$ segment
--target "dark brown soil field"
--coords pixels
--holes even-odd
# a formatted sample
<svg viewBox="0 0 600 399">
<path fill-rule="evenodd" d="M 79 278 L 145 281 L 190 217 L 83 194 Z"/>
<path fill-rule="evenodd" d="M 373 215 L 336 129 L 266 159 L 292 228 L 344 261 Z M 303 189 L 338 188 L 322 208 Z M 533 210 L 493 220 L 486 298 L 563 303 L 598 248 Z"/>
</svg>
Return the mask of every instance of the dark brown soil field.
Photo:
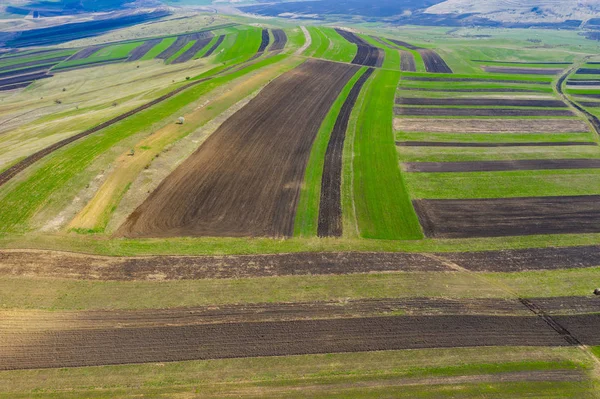
<svg viewBox="0 0 600 399">
<path fill-rule="evenodd" d="M 600 233 L 600 196 L 565 196 L 563 197 L 533 197 L 486 199 L 444 200 L 415 200 L 413 203 L 424 231 L 428 237 L 445 238 L 494 237 L 546 234 Z"/>
<path fill-rule="evenodd" d="M 504 84 L 502 83 L 537 85 L 550 85 L 551 82 L 530 81 L 520 80 L 493 79 L 479 78 L 448 78 L 428 77 L 410 76 L 406 76 L 402 79 L 413 81 L 438 82 L 464 82 L 487 83 L 495 83 Z"/>
<path fill-rule="evenodd" d="M 129 56 L 128 61 L 137 61 L 141 59 L 145 54 L 162 41 L 162 38 L 154 39 L 145 41 L 144 43 L 136 48 L 130 52 Z"/>
<path fill-rule="evenodd" d="M 567 315 L 600 314 L 600 298 L 594 295 L 586 297 L 560 297 L 538 298 L 530 298 L 529 300 L 541 308 L 546 313 L 554 316 L 559 315 Z"/>
<path fill-rule="evenodd" d="M 580 101 L 578 101 L 580 105 L 585 106 L 583 107 L 588 107 L 595 108 L 600 107 L 600 102 L 581 101 Z"/>
<path fill-rule="evenodd" d="M 41 277 L 76 279 L 126 281 L 137 280 L 168 280 L 213 279 L 278 276 L 289 275 L 319 275 L 410 271 L 447 271 L 448 267 L 439 261 L 417 253 L 356 253 L 352 252 L 340 253 L 300 253 L 260 255 L 214 256 L 162 256 L 140 257 L 107 257 L 45 251 L 1 251 L 0 256 L 0 275 L 5 276 L 34 275 Z"/>
<path fill-rule="evenodd" d="M 517 74 L 522 75 L 527 75 L 525 74 L 534 75 L 556 75 L 564 70 L 560 68 L 552 69 L 554 68 L 525 68 L 507 67 L 489 66 L 485 66 L 481 68 L 489 73 Z"/>
<path fill-rule="evenodd" d="M 4 330 L 0 332 L 0 370 L 39 368 L 68 367 L 134 363 L 180 361 L 185 360 L 306 354 L 428 348 L 494 346 L 567 346 L 567 342 L 539 317 L 467 316 L 408 316 L 266 322 L 251 322 L 174 326 L 51 331 L 24 331 Z M 600 335 L 589 334 L 600 327 L 600 316 L 566 316 L 558 319 L 580 333 L 582 342 L 590 344 L 598 343 Z"/>
<path fill-rule="evenodd" d="M 100 50 L 106 46 L 91 46 L 83 49 L 76 53 L 68 59 L 71 61 L 74 60 L 79 60 L 87 58 L 96 52 Z"/>
<path fill-rule="evenodd" d="M 471 108 L 418 108 L 396 107 L 394 111 L 396 115 L 419 116 L 480 116 L 499 117 L 532 116 L 574 116 L 573 112 L 569 110 L 515 109 L 509 109 L 491 108 L 487 109 Z"/>
<path fill-rule="evenodd" d="M 600 94 L 581 94 L 577 93 L 577 96 L 581 97 L 585 97 L 590 98 L 600 99 Z"/>
<path fill-rule="evenodd" d="M 529 270 L 550 270 L 593 267 L 600 266 L 600 246 L 576 246 L 574 247 L 542 248 L 535 248 L 515 250 L 470 252 L 438 253 L 438 255 L 467 269 L 478 272 L 488 271 L 493 272 L 517 272 Z"/>
<path fill-rule="evenodd" d="M 264 52 L 268 46 L 270 41 L 270 36 L 268 30 L 269 29 L 263 28 L 262 31 L 261 38 L 261 42 L 257 52 Z"/>
<path fill-rule="evenodd" d="M 588 315 L 560 316 L 553 316 L 553 319 L 558 323 L 565 328 L 582 343 L 588 345 L 600 345 L 600 336 L 599 332 L 600 328 L 600 314 L 590 314 Z"/>
<path fill-rule="evenodd" d="M 225 122 L 204 143 L 200 148 L 183 163 L 133 212 L 117 233 L 118 236 L 139 237 L 194 236 L 288 236 L 292 235 L 296 205 L 313 141 L 327 112 L 347 82 L 359 68 L 344 64 L 313 60 L 309 60 L 274 80 L 244 107 Z"/>
<path fill-rule="evenodd" d="M 412 91 L 435 92 L 446 92 L 475 93 L 511 93 L 515 92 L 522 93 L 536 93 L 537 91 L 530 89 L 508 88 L 488 88 L 490 89 L 482 88 L 465 89 L 439 88 L 431 88 L 409 87 L 401 87 L 401 91 Z"/>
<path fill-rule="evenodd" d="M 287 42 L 287 36 L 283 30 L 281 29 L 272 29 L 271 31 L 273 34 L 274 39 L 273 43 L 270 48 L 269 51 L 280 51 L 284 49 Z"/>
<path fill-rule="evenodd" d="M 344 141 L 349 119 L 356 101 L 364 84 L 372 74 L 375 69 L 369 68 L 357 81 L 352 88 L 339 113 L 332 131 L 325 156 L 322 179 L 318 223 L 318 236 L 322 237 L 333 236 L 337 237 L 342 235 L 341 180 L 342 176 L 342 164 Z"/>
<path fill-rule="evenodd" d="M 403 50 L 402 52 L 401 50 L 401 71 L 408 72 L 416 72 L 416 66 L 415 62 L 414 55 L 408 51 Z"/>
<path fill-rule="evenodd" d="M 126 61 L 128 57 L 119 58 L 108 60 L 101 60 L 87 63 L 65 68 L 55 69 L 51 70 L 54 72 L 62 72 L 74 70 L 83 69 L 94 67 L 119 63 Z"/>
<path fill-rule="evenodd" d="M 600 159 L 542 159 L 538 160 L 517 160 L 495 161 L 475 161 L 453 162 L 411 162 L 403 163 L 404 170 L 408 172 L 424 172 L 428 173 L 447 172 L 480 172 L 503 171 L 526 170 L 545 170 L 568 169 L 596 169 L 600 168 Z"/>
<path fill-rule="evenodd" d="M 454 72 L 439 55 L 438 53 L 433 50 L 429 49 L 417 49 L 422 58 L 425 65 L 426 71 L 432 73 L 446 73 L 450 74 Z"/>
<path fill-rule="evenodd" d="M 500 147 L 528 147 L 551 146 L 597 146 L 597 142 L 525 142 L 503 143 L 479 142 L 474 142 L 470 143 L 466 142 L 437 142 L 415 141 L 408 141 L 398 142 L 397 140 L 396 145 L 406 147 L 479 147 L 483 148 Z"/>
<path fill-rule="evenodd" d="M 166 60 L 170 58 L 184 47 L 189 42 L 193 40 L 198 40 L 213 36 L 211 32 L 206 31 L 204 32 L 200 32 L 184 35 L 178 36 L 175 42 L 170 46 L 158 55 L 156 58 Z"/>
<path fill-rule="evenodd" d="M 567 87 L 568 86 L 600 86 L 600 80 L 570 80 L 566 82 Z"/>
<path fill-rule="evenodd" d="M 221 45 L 225 38 L 225 35 L 220 35 L 217 39 L 217 40 L 207 51 L 202 57 L 203 58 L 205 58 L 211 56 L 217 48 Z"/>
<path fill-rule="evenodd" d="M 62 57 L 57 57 L 44 59 L 40 60 L 27 62 L 25 63 L 15 65 L 11 65 L 3 67 L 0 67 L 0 72 L 10 71 L 16 74 L 22 74 L 25 68 L 43 65 L 47 66 L 48 64 L 57 63 L 66 59 L 66 56 L 60 56 Z"/>
<path fill-rule="evenodd" d="M 357 53 L 352 62 L 352 64 L 376 67 L 381 67 L 383 63 L 385 54 L 384 51 L 372 45 L 355 34 L 351 32 L 335 28 L 336 32 L 349 42 L 357 45 Z"/>
<path fill-rule="evenodd" d="M 526 107 L 556 107 L 554 108 L 566 107 L 565 103 L 559 100 L 542 100 L 520 99 L 483 98 L 422 98 L 400 97 L 396 99 L 396 104 L 409 105 L 451 106 L 503 106 Z"/>
<path fill-rule="evenodd" d="M 568 133 L 589 132 L 590 128 L 584 121 L 571 119 L 550 119 L 528 120 L 506 119 L 442 119 L 420 118 L 413 119 L 407 118 L 397 118 L 394 122 L 395 129 L 407 132 L 455 133 Z"/>
<path fill-rule="evenodd" d="M 51 77 L 53 75 L 49 75 L 47 69 L 46 69 L 41 72 L 31 73 L 32 74 L 21 75 L 0 79 L 0 87 L 5 86 L 12 85 L 25 82 L 29 82 L 40 79 L 47 78 Z"/>
<path fill-rule="evenodd" d="M 38 72 L 45 72 L 49 70 L 52 66 L 44 65 L 39 66 L 35 66 L 22 69 L 15 71 L 9 71 L 0 73 L 0 79 L 4 80 L 5 79 L 13 77 L 17 77 L 27 75 L 31 75 Z"/>
<path fill-rule="evenodd" d="M 600 75 L 600 69 L 592 68 L 581 68 L 577 70 L 576 74 L 593 75 Z"/>
<path fill-rule="evenodd" d="M 26 87 L 30 84 L 34 82 L 32 81 L 28 81 L 30 82 L 26 82 L 14 84 L 10 85 L 0 86 L 0 91 L 5 91 L 17 89 Z"/>
<path fill-rule="evenodd" d="M 403 41 L 392 39 L 387 39 L 390 41 L 395 44 L 399 46 L 404 47 L 411 50 L 418 50 L 423 48 L 419 47 L 418 47 Z"/>
<path fill-rule="evenodd" d="M 212 39 L 213 35 L 209 32 L 208 36 L 197 40 L 191 47 L 179 56 L 179 57 L 172 61 L 173 64 L 186 62 L 192 59 L 196 54 L 210 43 Z"/>
<path fill-rule="evenodd" d="M 572 65 L 572 63 L 566 62 L 542 62 L 534 61 L 536 62 L 524 61 L 507 61 L 487 60 L 470 60 L 474 62 L 484 63 L 488 63 L 505 64 L 512 65 L 531 64 L 533 63 L 539 65 L 563 65 L 565 66 Z"/>
</svg>

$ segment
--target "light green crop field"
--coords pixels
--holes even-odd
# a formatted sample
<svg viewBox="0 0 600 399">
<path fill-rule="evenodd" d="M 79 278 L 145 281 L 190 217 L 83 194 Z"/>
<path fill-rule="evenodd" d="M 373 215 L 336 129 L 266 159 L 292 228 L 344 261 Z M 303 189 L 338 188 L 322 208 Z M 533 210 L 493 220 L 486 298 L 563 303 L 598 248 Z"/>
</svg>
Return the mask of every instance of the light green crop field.
<svg viewBox="0 0 600 399">
<path fill-rule="evenodd" d="M 63 61 L 53 69 L 57 70 L 95 63 L 102 62 L 108 62 L 123 59 L 127 57 L 129 53 L 137 47 L 143 44 L 143 42 L 131 42 L 133 43 L 117 44 L 103 48 L 84 59 L 78 60 L 71 60 Z"/>
<path fill-rule="evenodd" d="M 153 59 L 169 47 L 175 42 L 177 38 L 176 37 L 172 37 L 170 38 L 166 38 L 164 39 L 159 43 L 155 46 L 147 53 L 141 58 L 142 62 L 144 60 L 149 60 Z"/>
</svg>

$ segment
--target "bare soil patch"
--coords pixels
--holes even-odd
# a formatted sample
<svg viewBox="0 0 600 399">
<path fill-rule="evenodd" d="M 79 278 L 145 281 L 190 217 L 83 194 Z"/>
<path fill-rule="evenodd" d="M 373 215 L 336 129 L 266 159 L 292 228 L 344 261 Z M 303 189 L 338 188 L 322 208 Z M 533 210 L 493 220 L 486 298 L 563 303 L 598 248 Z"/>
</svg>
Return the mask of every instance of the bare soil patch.
<svg viewBox="0 0 600 399">
<path fill-rule="evenodd" d="M 288 236 L 292 234 L 296 206 L 305 168 L 313 141 L 324 117 L 346 83 L 357 71 L 358 67 L 324 61 L 308 60 L 300 66 L 276 79 L 263 89 L 260 94 L 230 118 L 204 142 L 202 146 L 170 175 L 128 219 L 116 234 L 123 236 L 138 237 L 191 236 Z"/>
<path fill-rule="evenodd" d="M 422 49 L 421 47 L 418 47 L 403 41 L 392 39 L 387 39 L 389 40 L 393 43 L 399 46 L 404 47 L 411 50 L 415 50 Z"/>
<path fill-rule="evenodd" d="M 566 83 L 567 86 L 600 86 L 600 80 L 568 80 Z"/>
<path fill-rule="evenodd" d="M 578 103 L 582 106 L 586 107 L 595 108 L 600 107 L 600 102 L 595 102 L 597 101 L 592 102 L 588 101 L 578 101 Z"/>
<path fill-rule="evenodd" d="M 408 72 L 416 72 L 416 65 L 414 56 L 411 52 L 403 50 L 402 50 L 400 54 L 401 54 L 401 71 Z"/>
<path fill-rule="evenodd" d="M 357 81 L 352 88 L 340 110 L 330 137 L 325 156 L 322 179 L 318 223 L 318 234 L 320 237 L 331 236 L 342 236 L 342 231 L 341 182 L 342 176 L 342 165 L 344 142 L 349 119 L 359 94 L 364 84 L 374 71 L 373 68 L 369 68 Z"/>
<path fill-rule="evenodd" d="M 268 30 L 269 29 L 263 28 L 261 34 L 261 42 L 257 52 L 264 52 L 268 46 L 270 41 L 270 36 Z"/>
<path fill-rule="evenodd" d="M 479 172 L 502 171 L 527 170 L 543 170 L 566 169 L 595 169 L 600 168 L 600 159 L 542 159 L 538 160 L 518 160 L 496 161 L 476 161 L 454 162 L 412 162 L 402 163 L 406 172 L 423 172 L 427 173 L 444 172 Z"/>
<path fill-rule="evenodd" d="M 527 68 L 507 67 L 489 66 L 485 66 L 481 68 L 488 73 L 518 74 L 521 75 L 556 75 L 564 70 L 561 68 Z"/>
<path fill-rule="evenodd" d="M 208 33 L 207 36 L 199 39 L 187 50 L 178 57 L 171 63 L 181 63 L 186 62 L 190 60 L 203 48 L 209 44 L 213 37 L 212 33 Z"/>
<path fill-rule="evenodd" d="M 432 73 L 445 73 L 449 74 L 453 73 L 452 69 L 450 68 L 438 53 L 433 50 L 429 49 L 417 49 L 422 58 L 425 65 L 426 71 Z"/>
<path fill-rule="evenodd" d="M 45 68 L 40 72 L 23 75 L 14 76 L 2 79 L 0 79 L 0 87 L 8 86 L 22 83 L 27 82 L 33 82 L 31 81 L 52 77 L 50 76 L 54 76 L 48 73 L 47 67 L 43 67 Z"/>
<path fill-rule="evenodd" d="M 271 32 L 273 33 L 274 39 L 273 43 L 269 49 L 269 51 L 280 51 L 284 49 L 287 42 L 287 36 L 283 30 L 281 29 L 272 29 Z"/>
<path fill-rule="evenodd" d="M 455 89 L 443 87 L 444 88 L 431 88 L 409 87 L 401 87 L 400 90 L 403 91 L 412 91 L 435 92 L 443 92 L 472 93 L 511 93 L 515 92 L 522 93 L 528 92 L 529 93 L 537 93 L 537 91 L 531 89 L 511 88 L 484 88 L 462 89 Z"/>
<path fill-rule="evenodd" d="M 214 256 L 162 256 L 140 257 L 107 257 L 48 251 L 1 251 L 0 256 L 0 276 L 29 276 L 74 279 L 129 281 L 134 280 L 156 280 L 160 275 L 160 280 L 173 280 L 237 278 L 294 275 L 321 275 L 384 272 L 417 271 L 445 271 L 449 269 L 440 262 L 420 254 L 404 253 L 327 253 L 300 253 L 260 255 Z"/>
<path fill-rule="evenodd" d="M 1 332 L 0 347 L 0 370 L 20 369 L 87 366 L 99 365 L 242 357 L 296 355 L 302 354 L 428 348 L 492 346 L 566 346 L 566 341 L 537 317 L 467 316 L 400 316 L 339 319 L 268 322 L 253 322 L 154 327 L 22 332 L 8 329 Z M 600 324 L 600 317 L 570 316 L 560 320 L 582 334 L 582 342 L 593 344 L 600 336 L 584 334 L 596 330 Z M 583 328 L 576 328 L 583 323 Z"/>
<path fill-rule="evenodd" d="M 537 100 L 529 99 L 507 98 L 429 98 L 407 97 L 396 98 L 396 104 L 405 105 L 447 106 L 498 106 L 521 107 L 552 107 L 557 108 L 566 107 L 565 103 L 559 100 Z"/>
<path fill-rule="evenodd" d="M 87 58 L 93 54 L 97 52 L 107 46 L 91 46 L 83 49 L 76 53 L 72 56 L 69 59 L 69 61 L 86 59 Z"/>
<path fill-rule="evenodd" d="M 418 116 L 467 116 L 512 117 L 541 116 L 574 116 L 573 112 L 569 110 L 527 109 L 511 109 L 491 108 L 487 109 L 481 108 L 428 108 L 406 107 L 396 107 L 394 111 L 396 115 Z"/>
<path fill-rule="evenodd" d="M 576 73 L 576 74 L 593 75 L 600 75 L 600 69 L 594 68 L 579 68 Z"/>
<path fill-rule="evenodd" d="M 202 57 L 203 58 L 205 58 L 211 56 L 217 48 L 221 45 L 225 38 L 225 35 L 220 35 L 217 39 L 217 40 L 207 51 Z"/>
<path fill-rule="evenodd" d="M 357 45 L 357 53 L 352 62 L 352 64 L 369 66 L 374 67 L 381 67 L 383 63 L 385 54 L 384 51 L 372 45 L 355 34 L 346 30 L 338 29 L 334 30 L 349 42 Z"/>
<path fill-rule="evenodd" d="M 548 234 L 563 234 L 596 233 L 600 232 L 600 196 L 565 196 L 563 197 L 532 197 L 489 199 L 443 200 L 417 200 L 413 202 L 425 234 L 429 237 L 450 238 L 489 237 Z"/>
<path fill-rule="evenodd" d="M 464 82 L 487 83 L 496 83 L 501 84 L 506 83 L 517 84 L 540 85 L 548 85 L 551 83 L 549 82 L 532 81 L 524 80 L 491 79 L 481 78 L 449 78 L 429 77 L 411 76 L 407 76 L 402 78 L 405 80 L 414 81 L 437 82 Z"/>
<path fill-rule="evenodd" d="M 139 60 L 154 47 L 162 41 L 162 37 L 157 39 L 153 39 L 145 41 L 144 43 L 131 51 L 129 55 L 128 61 L 137 61 Z"/>
<path fill-rule="evenodd" d="M 453 133 L 570 133 L 589 132 L 590 128 L 584 121 L 578 120 L 563 120 L 559 119 L 551 120 L 525 120 L 503 119 L 430 119 L 418 118 L 414 119 L 406 118 L 396 118 L 394 121 L 394 128 L 401 131 L 410 132 Z"/>
<path fill-rule="evenodd" d="M 466 147 L 481 148 L 504 147 L 528 147 L 551 146 L 597 146 L 597 142 L 525 142 L 503 143 L 477 142 L 438 142 L 416 141 L 405 141 L 401 142 L 397 141 L 396 146 L 413 147 Z"/>
<path fill-rule="evenodd" d="M 16 74 L 20 74 L 28 72 L 25 68 L 43 65 L 49 68 L 47 64 L 55 64 L 67 58 L 66 56 L 60 56 L 62 57 L 57 57 L 44 59 L 35 61 L 26 62 L 21 64 L 5 66 L 6 67 L 0 67 L 0 72 L 10 71 Z"/>
<path fill-rule="evenodd" d="M 170 58 L 183 48 L 189 42 L 194 40 L 198 40 L 213 36 L 211 32 L 206 31 L 200 32 L 178 36 L 174 43 L 158 55 L 156 58 L 166 60 Z"/>
</svg>

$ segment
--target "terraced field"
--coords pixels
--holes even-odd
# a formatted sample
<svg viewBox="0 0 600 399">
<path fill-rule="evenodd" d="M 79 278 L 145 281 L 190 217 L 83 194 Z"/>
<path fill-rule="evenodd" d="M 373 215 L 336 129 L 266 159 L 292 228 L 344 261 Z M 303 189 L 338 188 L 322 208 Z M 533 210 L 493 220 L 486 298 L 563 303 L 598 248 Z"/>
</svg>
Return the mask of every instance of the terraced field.
<svg viewBox="0 0 600 399">
<path fill-rule="evenodd" d="M 441 30 L 327 24 L 299 27 L 272 20 L 205 14 L 198 17 L 185 14 L 64 47 L 0 53 L 0 397 L 214 397 L 597 398 L 600 391 L 600 297 L 594 293 L 600 273 L 600 69 L 593 59 L 597 47 L 575 32 L 560 32 L 537 43 L 530 32 L 479 31 L 462 28 L 440 35 Z"/>
</svg>

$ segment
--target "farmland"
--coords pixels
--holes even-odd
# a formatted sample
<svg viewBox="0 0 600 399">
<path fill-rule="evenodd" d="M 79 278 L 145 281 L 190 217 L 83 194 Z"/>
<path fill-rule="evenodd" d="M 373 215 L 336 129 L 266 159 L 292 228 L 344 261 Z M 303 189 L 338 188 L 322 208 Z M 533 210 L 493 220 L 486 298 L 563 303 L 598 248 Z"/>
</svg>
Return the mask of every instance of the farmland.
<svg viewBox="0 0 600 399">
<path fill-rule="evenodd" d="M 573 31 L 414 27 L 308 18 L 289 19 L 183 11 L 174 5 L 169 16 L 113 30 L 93 23 L 78 38 L 68 26 L 14 37 L 15 48 L 0 55 L 0 397 L 314 397 L 599 398 L 600 299 L 594 293 L 600 274 L 600 80 L 596 43 Z"/>
</svg>

